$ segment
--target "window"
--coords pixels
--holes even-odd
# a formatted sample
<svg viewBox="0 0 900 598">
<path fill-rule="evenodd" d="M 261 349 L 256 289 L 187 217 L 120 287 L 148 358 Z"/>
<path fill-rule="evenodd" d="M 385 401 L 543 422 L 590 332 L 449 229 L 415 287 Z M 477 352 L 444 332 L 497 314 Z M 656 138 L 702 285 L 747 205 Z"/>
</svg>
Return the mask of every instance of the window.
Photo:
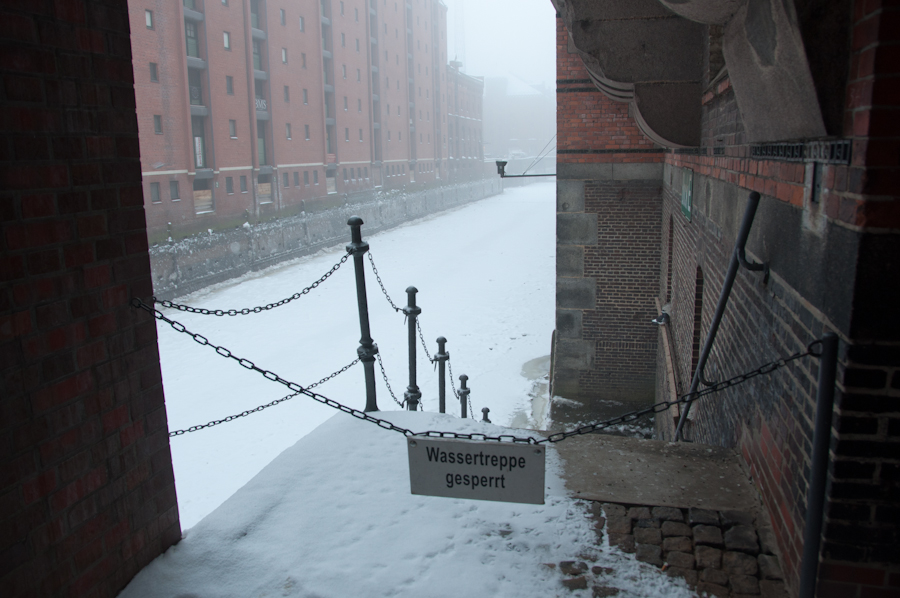
<svg viewBox="0 0 900 598">
<path fill-rule="evenodd" d="M 145 20 L 147 29 L 154 29 L 153 16 L 153 12 L 150 10 L 145 10 Z M 158 189 L 158 184 L 157 187 Z"/>
<path fill-rule="evenodd" d="M 221 0 L 222 5 L 224 6 L 228 6 L 228 0 Z"/>
<path fill-rule="evenodd" d="M 151 82 L 158 82 L 158 67 L 157 63 L 151 62 L 149 63 L 150 79 Z"/>
<path fill-rule="evenodd" d="M 399 140 L 402 140 L 402 132 L 401 130 L 398 134 L 399 138 Z"/>
<path fill-rule="evenodd" d="M 363 140 L 363 130 L 361 127 L 359 130 L 359 141 L 362 142 Z"/>
<path fill-rule="evenodd" d="M 230 137 L 233 138 L 237 138 L 236 127 L 236 120 L 229 120 L 229 129 Z"/>
<path fill-rule="evenodd" d="M 284 99 L 285 103 L 290 101 L 290 93 L 289 86 L 284 86 Z"/>
<path fill-rule="evenodd" d="M 155 134 L 162 134 L 162 120 L 161 115 L 153 115 L 154 130 Z"/>
<path fill-rule="evenodd" d="M 342 75 L 343 79 L 346 79 L 347 77 L 347 68 L 345 64 L 343 65 L 342 66 Z"/>
<path fill-rule="evenodd" d="M 227 76 L 226 74 L 226 93 L 229 95 L 234 95 L 233 78 L 232 76 Z"/>
<path fill-rule="evenodd" d="M 398 104 L 397 109 L 397 114 L 399 117 L 400 113 L 400 107 Z"/>
<path fill-rule="evenodd" d="M 231 177 L 226 177 L 225 184 L 226 182 L 226 193 L 229 194 L 233 194 L 234 192 L 233 178 Z"/>
<path fill-rule="evenodd" d="M 348 180 L 347 169 L 345 168 L 343 168 L 343 180 L 346 181 Z"/>
<path fill-rule="evenodd" d="M 301 16 L 299 18 L 299 28 L 301 32 L 304 32 L 305 30 L 304 18 L 305 17 Z"/>
<path fill-rule="evenodd" d="M 391 140 L 391 133 L 389 130 L 387 133 L 387 141 L 390 142 Z"/>
<path fill-rule="evenodd" d="M 343 33 L 341 33 L 341 47 L 346 47 L 345 40 L 345 34 Z"/>
<path fill-rule="evenodd" d="M 360 53 L 360 42 L 358 38 L 356 40 L 356 52 Z"/>
<path fill-rule="evenodd" d="M 286 138 L 290 140 L 291 138 L 291 125 L 290 123 L 286 123 L 285 128 L 286 134 Z"/>
<path fill-rule="evenodd" d="M 152 203 L 161 203 L 160 192 L 160 184 L 156 182 L 150 184 L 150 191 L 151 199 Z"/>
<path fill-rule="evenodd" d="M 231 49 L 230 38 L 230 33 L 226 31 L 227 32 L 223 32 L 223 39 L 224 47 L 225 49 L 230 51 Z"/>
<path fill-rule="evenodd" d="M 310 131 L 308 123 L 307 125 L 304 125 L 305 131 L 305 139 L 308 140 L 310 139 Z"/>
<path fill-rule="evenodd" d="M 299 186 L 299 174 L 296 170 L 295 172 L 293 172 L 294 185 L 295 187 Z"/>
<path fill-rule="evenodd" d="M 287 52 L 286 48 L 282 48 L 281 53 L 283 65 L 287 63 Z"/>
<path fill-rule="evenodd" d="M 170 192 L 170 196 L 171 200 L 176 201 L 180 199 L 179 182 L 175 180 L 169 182 Z"/>
<path fill-rule="evenodd" d="M 313 175 L 314 185 L 318 185 L 319 183 L 318 171 L 316 170 L 317 171 L 313 171 Z"/>
<path fill-rule="evenodd" d="M 349 141 L 349 128 L 345 128 L 345 141 Z"/>
<path fill-rule="evenodd" d="M 344 16 L 344 2 L 342 1 L 340 1 L 340 15 Z"/>
<path fill-rule="evenodd" d="M 306 55 L 307 54 L 303 53 L 301 55 L 301 67 L 305 69 L 306 67 L 307 69 L 306 59 Z"/>
<path fill-rule="evenodd" d="M 302 92 L 303 100 L 303 104 L 306 105 L 308 104 L 308 90 L 303 88 Z"/>
<path fill-rule="evenodd" d="M 343 99 L 343 107 L 344 111 L 347 111 L 348 109 L 348 100 L 347 96 L 344 96 Z"/>
<path fill-rule="evenodd" d="M 286 25 L 286 14 L 284 9 L 280 9 L 280 22 L 282 26 Z"/>
<path fill-rule="evenodd" d="M 359 69 L 357 69 L 356 77 L 356 81 L 359 82 L 361 81 L 361 70 Z"/>
<path fill-rule="evenodd" d="M 361 114 L 362 108 L 361 103 L 361 99 L 358 99 L 358 112 L 360 112 Z"/>
<path fill-rule="evenodd" d="M 358 22 L 359 20 L 359 13 L 358 8 L 353 10 L 355 10 L 355 21 Z"/>
<path fill-rule="evenodd" d="M 240 188 L 242 193 L 248 193 L 247 177 L 242 175 L 241 177 L 240 175 Z"/>
<path fill-rule="evenodd" d="M 289 185 L 289 175 L 286 171 L 284 174 L 283 172 L 283 187 L 288 189 Z"/>
<path fill-rule="evenodd" d="M 186 52 L 188 56 L 199 58 L 199 45 L 196 26 L 194 22 L 185 21 Z"/>
<path fill-rule="evenodd" d="M 367 179 L 369 178 L 368 169 L 366 166 L 364 169 L 365 178 Z"/>
<path fill-rule="evenodd" d="M 309 186 L 309 173 L 308 171 L 304 171 L 303 174 L 304 184 L 305 186 Z"/>
</svg>

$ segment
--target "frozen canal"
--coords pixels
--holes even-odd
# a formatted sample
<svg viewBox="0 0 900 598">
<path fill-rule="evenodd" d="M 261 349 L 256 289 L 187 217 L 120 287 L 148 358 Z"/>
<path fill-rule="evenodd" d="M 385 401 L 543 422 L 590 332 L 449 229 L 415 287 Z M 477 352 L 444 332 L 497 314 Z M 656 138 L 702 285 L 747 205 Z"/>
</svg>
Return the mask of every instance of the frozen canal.
<svg viewBox="0 0 900 598">
<path fill-rule="evenodd" d="M 432 354 L 437 336 L 446 336 L 454 375 L 468 374 L 476 416 L 487 406 L 494 424 L 541 428 L 545 403 L 532 400 L 537 375 L 546 370 L 554 321 L 555 257 L 555 184 L 547 182 L 520 188 L 372 236 L 362 227 L 384 284 L 398 306 L 406 305 L 406 287 L 417 286 L 422 328 Z M 352 258 L 323 285 L 296 301 L 264 313 L 232 317 L 200 316 L 167 309 L 167 315 L 234 353 L 301 385 L 308 385 L 354 360 L 360 337 Z M 238 420 L 171 439 L 182 528 L 191 528 L 282 452 L 334 414 L 334 410 L 302 396 Z M 288 390 L 192 341 L 158 321 L 159 343 L 170 431 L 233 415 L 290 394 Z M 344 253 L 343 245 L 180 298 L 180 302 L 211 309 L 240 309 L 274 302 L 301 290 L 331 268 Z M 394 392 L 400 400 L 407 385 L 407 333 L 403 315 L 394 312 L 383 296 L 365 259 L 372 335 L 380 350 Z M 359 365 L 316 389 L 324 395 L 359 409 L 365 406 L 363 368 Z M 418 371 L 425 411 L 438 411 L 437 376 L 419 347 Z M 398 410 L 380 378 L 376 363 L 379 409 Z M 459 405 L 448 388 L 448 413 L 459 415 Z"/>
</svg>

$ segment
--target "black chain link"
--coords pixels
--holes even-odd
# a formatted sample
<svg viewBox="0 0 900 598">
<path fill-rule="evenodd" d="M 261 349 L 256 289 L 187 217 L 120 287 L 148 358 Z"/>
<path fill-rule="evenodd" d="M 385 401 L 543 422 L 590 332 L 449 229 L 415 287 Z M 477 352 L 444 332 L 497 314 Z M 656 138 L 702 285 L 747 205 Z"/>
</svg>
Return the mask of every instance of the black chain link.
<svg viewBox="0 0 900 598">
<path fill-rule="evenodd" d="M 418 334 L 424 351 L 429 361 L 435 363 L 435 359 L 433 359 L 428 349 L 420 324 L 419 317 L 416 320 L 416 326 L 418 330 Z"/>
<path fill-rule="evenodd" d="M 380 353 L 376 353 L 376 355 L 383 378 L 385 384 L 387 388 L 390 395 L 396 404 L 402 408 L 404 408 L 404 403 L 400 402 L 396 397 L 392 389 L 390 384 L 384 367 L 382 361 Z"/>
<path fill-rule="evenodd" d="M 384 295 L 388 302 L 396 313 L 402 311 L 392 300 L 387 291 L 384 285 L 376 267 L 373 259 L 371 250 L 367 251 L 367 256 L 378 283 Z"/>
<path fill-rule="evenodd" d="M 822 339 L 818 339 L 807 345 L 807 350 L 767 363 L 754 370 L 715 384 L 706 389 L 682 395 L 675 401 L 666 401 L 601 422 L 593 423 L 568 431 L 552 434 L 546 438 L 538 440 L 532 437 L 520 437 L 512 435 L 488 436 L 484 434 L 432 431 L 416 432 L 397 426 L 391 422 L 370 416 L 366 413 L 349 407 L 287 380 L 268 370 L 261 369 L 248 359 L 238 357 L 225 348 L 211 343 L 203 336 L 189 331 L 181 324 L 168 318 L 163 314 L 135 297 L 131 303 L 133 307 L 142 309 L 150 313 L 157 319 L 166 322 L 175 330 L 189 335 L 199 344 L 213 348 L 219 355 L 237 361 L 241 366 L 258 372 L 269 380 L 285 385 L 296 394 L 303 394 L 319 402 L 389 430 L 400 432 L 408 437 L 418 436 L 483 441 L 492 441 L 531 444 L 556 443 L 573 436 L 587 434 L 636 420 L 645 415 L 658 413 L 680 404 L 688 404 L 708 395 L 736 386 L 760 375 L 768 375 L 794 361 L 809 356 L 819 357 L 822 351 L 815 351 L 815 346 L 821 346 Z M 229 416 L 233 419 L 243 415 Z"/>
<path fill-rule="evenodd" d="M 259 313 L 279 307 L 297 299 L 307 294 L 324 282 L 342 266 L 349 258 L 352 254 L 348 252 L 327 272 L 317 280 L 301 291 L 279 301 L 262 306 L 250 308 L 221 310 L 223 309 L 216 309 L 212 310 L 204 308 L 198 308 L 182 304 L 175 303 L 168 300 L 159 300 L 155 297 L 152 298 L 154 302 L 167 308 L 172 308 L 184 312 L 205 315 L 226 316 L 247 315 L 251 313 Z"/>
</svg>

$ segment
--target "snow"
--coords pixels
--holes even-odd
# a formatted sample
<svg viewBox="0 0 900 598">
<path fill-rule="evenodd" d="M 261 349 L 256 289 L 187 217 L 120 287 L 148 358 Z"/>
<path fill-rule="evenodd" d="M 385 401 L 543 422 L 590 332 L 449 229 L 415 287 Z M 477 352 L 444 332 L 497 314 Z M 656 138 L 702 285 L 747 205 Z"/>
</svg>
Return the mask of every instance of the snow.
<svg viewBox="0 0 900 598">
<path fill-rule="evenodd" d="M 548 447 L 545 505 L 528 505 L 411 495 L 405 437 L 300 396 L 238 420 L 170 439 L 184 539 L 141 571 L 120 596 L 124 598 L 294 596 L 326 598 L 352 596 L 590 596 L 590 590 L 570 592 L 560 585 L 561 573 L 543 564 L 591 557 L 595 564 L 615 569 L 602 583 L 620 589 L 619 597 L 692 596 L 685 584 L 606 545 L 598 547 L 587 507 L 565 494 L 559 456 Z M 455 376 L 467 373 L 476 415 L 487 405 L 494 425 L 539 429 L 546 425 L 547 396 L 541 396 L 554 321 L 555 187 L 552 182 L 512 189 L 498 196 L 369 237 L 362 227 L 384 282 L 396 305 L 406 304 L 405 287 L 417 286 L 423 331 L 433 353 L 437 336 L 445 335 Z M 359 333 L 352 259 L 317 289 L 282 307 L 258 315 L 213 317 L 166 310 L 168 317 L 289 380 L 308 385 L 355 359 Z M 158 320 L 159 342 L 170 431 L 242 412 L 289 394 L 288 390 L 194 342 Z M 345 251 L 338 247 L 181 298 L 182 302 L 211 309 L 253 307 L 292 295 L 328 271 Z M 378 378 L 379 416 L 414 431 L 435 430 L 524 435 L 528 432 L 459 418 L 459 405 L 448 389 L 448 415 L 437 412 L 437 376 L 419 349 L 418 370 L 425 412 L 400 411 Z M 366 272 L 372 333 L 399 399 L 406 386 L 407 329 L 403 317 L 388 306 L 368 266 Z M 323 394 L 360 410 L 365 406 L 363 370 L 359 365 L 316 389 Z"/>
<path fill-rule="evenodd" d="M 434 597 L 485 596 L 531 598 L 566 595 L 587 598 L 591 590 L 569 592 L 560 585 L 561 573 L 543 565 L 579 558 L 579 553 L 592 552 L 597 565 L 614 568 L 614 573 L 603 578 L 603 585 L 620 588 L 619 598 L 693 596 L 685 584 L 608 546 L 591 550 L 594 533 L 583 507 L 564 493 L 556 450 L 548 449 L 545 502 L 542 506 L 410 495 L 405 437 L 344 414 L 337 414 L 285 451 L 221 506 L 186 533 L 185 538 L 141 571 L 120 596 L 126 598 L 293 596 L 313 598 L 360 596 L 413 596 Z M 383 415 L 402 428 L 503 434 L 499 427 L 434 413 L 391 412 Z"/>
</svg>

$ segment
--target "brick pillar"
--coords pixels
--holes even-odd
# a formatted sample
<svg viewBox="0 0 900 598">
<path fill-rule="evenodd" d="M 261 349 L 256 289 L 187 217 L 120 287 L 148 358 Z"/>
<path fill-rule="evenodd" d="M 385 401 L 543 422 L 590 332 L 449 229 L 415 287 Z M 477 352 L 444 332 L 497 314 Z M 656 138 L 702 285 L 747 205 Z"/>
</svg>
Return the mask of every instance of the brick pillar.
<svg viewBox="0 0 900 598">
<path fill-rule="evenodd" d="M 179 539 L 180 534 L 154 319 L 129 307 L 128 299 L 152 294 L 141 185 L 127 6 L 125 1 L 59 0 L 55 2 L 6 3 L 0 11 L 3 45 L 0 61 L 3 106 L 0 151 L 0 369 L 2 477 L 0 484 L 0 596 L 115 596 L 139 569 Z"/>
</svg>

